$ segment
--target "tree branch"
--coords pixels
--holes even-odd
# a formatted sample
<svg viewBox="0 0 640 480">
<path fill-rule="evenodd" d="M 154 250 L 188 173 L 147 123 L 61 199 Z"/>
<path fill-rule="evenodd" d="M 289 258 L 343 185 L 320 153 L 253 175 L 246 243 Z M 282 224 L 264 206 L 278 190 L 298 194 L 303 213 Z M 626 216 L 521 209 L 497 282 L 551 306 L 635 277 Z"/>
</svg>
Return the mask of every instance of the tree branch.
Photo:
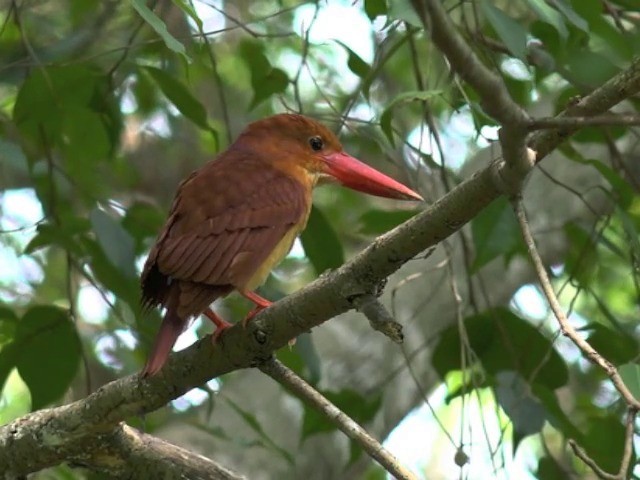
<svg viewBox="0 0 640 480">
<path fill-rule="evenodd" d="M 207 458 L 179 447 L 153 436 L 142 433 L 122 423 L 117 429 L 103 437 L 99 437 L 101 441 L 97 448 L 86 458 L 86 465 L 97 471 L 105 473 L 114 478 L 161 478 L 165 480 L 200 479 L 223 480 L 238 480 L 245 478 L 230 471 Z M 77 463 L 82 462 L 82 455 L 76 458 Z"/>
<path fill-rule="evenodd" d="M 593 126 L 640 126 L 640 116 L 629 114 L 607 114 L 593 117 L 556 117 L 540 118 L 531 120 L 528 126 L 528 130 L 556 129 L 565 127 L 578 128 Z"/>
<path fill-rule="evenodd" d="M 313 407 L 332 423 L 336 425 L 343 433 L 356 442 L 389 473 L 399 480 L 415 480 L 417 476 L 400 464 L 397 459 L 374 438 L 352 419 L 306 382 L 278 360 L 272 358 L 259 366 L 260 370 L 291 391 L 298 397 Z"/>
<path fill-rule="evenodd" d="M 13 475 L 23 475 L 73 458 L 84 448 L 88 450 L 93 437 L 111 432 L 126 418 L 155 410 L 191 389 L 225 373 L 259 364 L 269 358 L 274 350 L 286 345 L 290 339 L 353 307 L 349 299 L 353 293 L 374 293 L 378 284 L 414 256 L 452 235 L 505 191 L 495 180 L 505 169 L 505 163 L 498 160 L 457 186 L 431 206 L 399 227 L 377 239 L 351 261 L 263 311 L 244 330 L 240 324 L 226 331 L 219 344 L 213 345 L 209 337 L 202 339 L 187 349 L 171 356 L 165 367 L 158 375 L 144 379 L 134 374 L 105 385 L 88 397 L 70 404 L 28 414 L 0 428 L 0 465 L 6 466 L 6 472 Z M 640 90 L 640 56 L 630 67 L 570 108 L 562 116 L 590 116 L 604 113 L 625 98 L 635 94 Z M 569 128 L 558 131 L 547 131 L 536 135 L 528 145 L 537 152 L 536 161 L 540 161 L 576 129 Z M 527 172 L 516 170 L 512 181 L 521 182 Z"/>
</svg>

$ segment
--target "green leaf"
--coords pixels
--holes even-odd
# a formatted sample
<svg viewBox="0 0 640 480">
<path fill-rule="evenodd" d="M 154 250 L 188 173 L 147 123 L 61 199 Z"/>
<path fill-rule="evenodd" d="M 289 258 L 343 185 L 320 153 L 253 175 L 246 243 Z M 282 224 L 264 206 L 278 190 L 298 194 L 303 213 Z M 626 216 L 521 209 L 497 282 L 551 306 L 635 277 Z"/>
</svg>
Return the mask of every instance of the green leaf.
<svg viewBox="0 0 640 480">
<path fill-rule="evenodd" d="M 394 0 L 389 2 L 388 11 L 389 19 L 396 20 L 400 20 L 406 22 L 412 26 L 423 29 L 424 27 L 413 6 L 409 0 Z"/>
<path fill-rule="evenodd" d="M 87 237 L 82 237 L 82 247 L 89 255 L 90 259 L 89 264 L 91 271 L 95 278 L 120 299 L 126 302 L 136 317 L 136 321 L 143 321 L 142 316 L 136 314 L 140 312 L 140 291 L 137 277 L 134 272 L 133 276 L 126 274 L 112 263 L 107 257 L 104 250 L 97 241 Z M 150 322 L 142 322 L 147 326 Z"/>
<path fill-rule="evenodd" d="M 124 219 L 122 221 L 122 225 L 133 238 L 135 242 L 135 250 L 136 254 L 141 254 L 148 248 L 147 241 L 150 238 L 155 238 L 160 231 L 165 220 L 166 214 L 157 207 L 148 203 L 136 202 L 127 209 Z"/>
<path fill-rule="evenodd" d="M 338 392 L 325 391 L 321 392 L 328 400 L 354 420 L 360 424 L 363 425 L 372 420 L 379 410 L 382 402 L 381 394 L 365 397 L 353 390 L 345 389 Z M 338 428 L 322 414 L 315 409 L 305 405 L 303 421 L 301 441 L 314 434 L 319 433 L 336 430 Z"/>
<path fill-rule="evenodd" d="M 200 19 L 195 10 L 189 2 L 184 0 L 172 0 L 175 5 L 177 6 L 192 19 L 197 25 L 200 31 L 202 30 L 203 24 L 202 20 Z"/>
<path fill-rule="evenodd" d="M 309 334 L 303 334 L 297 337 L 295 346 L 295 350 L 298 351 L 308 371 L 308 380 L 310 384 L 315 385 L 320 381 L 321 375 L 321 360 L 314 345 L 312 336 Z"/>
<path fill-rule="evenodd" d="M 550 6 L 543 0 L 525 0 L 535 12 L 540 20 L 554 27 L 559 34 L 561 38 L 566 39 L 568 36 L 568 30 L 564 22 L 564 20 L 561 14 Z"/>
<path fill-rule="evenodd" d="M 284 92 L 289 85 L 290 81 L 287 75 L 283 70 L 273 67 L 267 58 L 264 52 L 264 44 L 253 41 L 243 41 L 240 45 L 239 52 L 250 72 L 251 78 L 251 83 L 254 95 L 250 105 L 250 109 L 254 108 L 259 104 L 273 95 Z"/>
<path fill-rule="evenodd" d="M 344 263 L 344 255 L 342 246 L 333 228 L 320 209 L 313 205 L 311 212 L 306 228 L 302 233 L 300 237 L 306 255 L 309 259 L 318 275 L 328 269 L 336 269 Z"/>
<path fill-rule="evenodd" d="M 551 456 L 544 456 L 538 460 L 537 471 L 536 469 L 535 478 L 539 480 L 566 480 L 567 474 L 561 465 Z"/>
<path fill-rule="evenodd" d="M 589 457 L 594 460 L 599 467 L 605 471 L 611 472 L 618 471 L 622 457 L 624 447 L 625 435 L 624 428 L 617 413 L 612 413 L 608 416 L 599 418 L 590 418 L 588 424 L 588 429 L 580 445 L 585 449 Z"/>
<path fill-rule="evenodd" d="M 567 59 L 567 67 L 570 74 L 570 80 L 572 84 L 582 90 L 588 87 L 592 88 L 600 85 L 620 71 L 618 67 L 614 65 L 608 56 L 582 48 L 572 53 Z M 595 64 L 599 68 L 592 68 Z"/>
<path fill-rule="evenodd" d="M 571 23 L 576 27 L 581 30 L 587 33 L 589 32 L 589 26 L 586 20 L 577 13 L 573 8 L 570 2 L 566 0 L 555 0 L 554 4 L 557 8 L 567 19 Z"/>
<path fill-rule="evenodd" d="M 427 90 L 425 91 L 411 91 L 400 94 L 393 99 L 387 106 L 380 117 L 380 124 L 383 131 L 391 144 L 394 144 L 392 125 L 391 125 L 393 109 L 396 106 L 415 101 L 427 101 L 435 97 L 443 94 L 443 90 Z"/>
<path fill-rule="evenodd" d="M 376 17 L 387 14 L 387 5 L 386 0 L 365 0 L 364 5 L 365 12 L 368 17 L 372 22 Z"/>
<path fill-rule="evenodd" d="M 518 443 L 523 438 L 529 435 L 540 432 L 545 422 L 545 411 L 538 399 L 531 395 L 529 385 L 517 372 L 509 371 L 501 371 L 496 374 L 497 385 L 495 389 L 497 399 L 503 410 L 509 417 L 513 425 L 514 433 L 514 451 L 517 450 Z"/>
<path fill-rule="evenodd" d="M 206 109 L 188 90 L 183 84 L 161 69 L 153 67 L 142 67 L 142 69 L 150 75 L 157 84 L 163 93 L 179 111 L 183 115 L 190 120 L 196 125 L 203 129 L 212 132 L 217 140 L 217 132 L 210 126 L 208 122 Z"/>
<path fill-rule="evenodd" d="M 627 387 L 636 399 L 640 399 L 640 365 L 633 363 L 626 363 L 628 364 L 621 365 L 618 369 L 619 373 Z"/>
<path fill-rule="evenodd" d="M 591 159 L 583 161 L 583 163 L 594 167 L 605 178 L 612 188 L 613 197 L 623 209 L 627 209 L 631 204 L 635 196 L 635 194 L 629 183 L 622 178 L 617 172 L 607 165 L 596 159 Z"/>
<path fill-rule="evenodd" d="M 105 253 L 110 262 L 128 277 L 136 277 L 135 265 L 134 242 L 128 232 L 122 227 L 121 223 L 116 221 L 102 210 L 96 207 L 90 212 L 90 219 L 92 227 L 99 244 Z"/>
<path fill-rule="evenodd" d="M 526 60 L 527 46 L 527 31 L 518 23 L 492 4 L 489 0 L 482 0 L 481 7 L 486 18 L 498 36 L 513 55 L 524 61 Z"/>
<path fill-rule="evenodd" d="M 42 248 L 54 245 L 58 246 L 68 251 L 75 252 L 77 255 L 83 251 L 76 238 L 79 235 L 88 231 L 90 227 L 89 223 L 86 219 L 76 218 L 65 218 L 61 224 L 56 224 L 42 223 L 37 226 L 36 234 L 25 248 L 23 253 L 30 254 Z"/>
<path fill-rule="evenodd" d="M 14 343 L 18 350 L 16 362 L 16 366 L 20 375 L 29 388 L 32 399 L 32 409 L 37 410 L 58 399 L 67 391 L 77 371 L 79 365 L 81 352 L 80 340 L 73 324 L 64 310 L 51 306 L 38 306 L 30 309 L 19 322 Z"/>
<path fill-rule="evenodd" d="M 488 374 L 495 375 L 501 371 L 516 371 L 524 378 L 541 384 L 551 389 L 559 388 L 568 382 L 568 369 L 563 359 L 556 351 L 551 341 L 529 323 L 505 308 L 496 308 L 465 319 L 464 324 L 471 348 Z M 462 369 L 460 354 L 461 339 L 457 324 L 453 325 L 442 332 L 441 338 L 435 348 L 432 358 L 432 364 L 442 379 L 450 372 Z"/>
<path fill-rule="evenodd" d="M 559 431 L 563 433 L 566 438 L 572 438 L 581 443 L 583 439 L 583 435 L 581 431 L 576 428 L 571 419 L 561 408 L 557 395 L 551 390 L 545 386 L 534 382 L 531 386 L 531 390 L 533 394 L 541 402 L 545 409 L 546 413 L 545 415 L 550 424 Z"/>
<path fill-rule="evenodd" d="M 571 246 L 565 259 L 565 268 L 568 275 L 576 280 L 581 286 L 586 288 L 594 281 L 599 264 L 598 259 L 598 254 L 594 240 L 591 235 L 580 226 L 573 223 L 569 223 L 564 226 L 564 231 Z"/>
<path fill-rule="evenodd" d="M 131 4 L 138 13 L 144 20 L 162 39 L 167 47 L 171 50 L 183 56 L 188 62 L 190 59 L 186 52 L 184 45 L 169 33 L 164 22 L 147 7 L 145 0 L 130 0 Z"/>
<path fill-rule="evenodd" d="M 378 235 L 387 232 L 415 216 L 417 212 L 413 211 L 405 211 L 401 210 L 395 211 L 373 210 L 369 210 L 361 216 L 358 223 L 361 225 L 360 232 L 367 235 Z"/>
<path fill-rule="evenodd" d="M 356 75 L 362 79 L 365 79 L 371 72 L 371 66 L 365 62 L 362 58 L 349 47 L 341 41 L 336 40 L 336 44 L 337 43 L 343 47 L 346 51 L 348 55 L 348 60 L 347 65 L 350 70 Z"/>
<path fill-rule="evenodd" d="M 270 449 L 276 452 L 291 465 L 294 465 L 294 460 L 291 454 L 286 450 L 276 444 L 264 430 L 254 415 L 243 409 L 236 403 L 229 398 L 225 398 L 227 403 L 245 422 L 260 438 Z"/>
<path fill-rule="evenodd" d="M 507 261 L 516 253 L 525 250 L 518 223 L 507 199 L 502 197 L 493 202 L 471 221 L 472 238 L 475 249 L 475 258 L 471 266 L 471 272 L 474 273 L 497 257 L 503 255 Z"/>
<path fill-rule="evenodd" d="M 61 122 L 60 128 L 63 133 L 60 139 L 59 145 L 65 157 L 65 164 L 67 171 L 73 178 L 80 179 L 93 174 L 97 181 L 91 183 L 99 186 L 99 173 L 95 169 L 95 160 L 105 160 L 109 155 L 112 147 L 108 132 L 101 116 L 88 108 L 76 106 L 68 106 L 64 111 L 62 117 L 57 120 Z"/>
<path fill-rule="evenodd" d="M 636 341 L 630 336 L 610 329 L 603 325 L 595 323 L 592 323 L 582 329 L 590 331 L 588 339 L 589 343 L 602 355 L 615 365 L 619 365 L 630 361 L 638 355 L 638 347 Z"/>
</svg>

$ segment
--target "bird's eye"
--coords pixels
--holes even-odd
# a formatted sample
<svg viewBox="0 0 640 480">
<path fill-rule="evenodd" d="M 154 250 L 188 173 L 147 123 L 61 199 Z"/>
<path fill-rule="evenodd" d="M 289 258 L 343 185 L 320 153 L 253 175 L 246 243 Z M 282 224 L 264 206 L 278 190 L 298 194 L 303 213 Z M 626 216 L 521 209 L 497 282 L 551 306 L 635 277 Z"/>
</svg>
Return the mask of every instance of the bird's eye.
<svg viewBox="0 0 640 480">
<path fill-rule="evenodd" d="M 318 136 L 314 136 L 309 139 L 309 144 L 314 151 L 319 151 L 324 147 L 322 138 Z"/>
</svg>

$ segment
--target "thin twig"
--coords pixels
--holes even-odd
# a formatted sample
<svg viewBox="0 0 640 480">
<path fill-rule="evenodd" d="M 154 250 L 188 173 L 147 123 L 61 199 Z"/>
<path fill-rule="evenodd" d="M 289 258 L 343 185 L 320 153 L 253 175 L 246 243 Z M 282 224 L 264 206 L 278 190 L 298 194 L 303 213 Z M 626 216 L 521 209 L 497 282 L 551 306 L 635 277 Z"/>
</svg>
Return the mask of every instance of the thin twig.
<svg viewBox="0 0 640 480">
<path fill-rule="evenodd" d="M 606 359 L 584 339 L 578 333 L 568 320 L 558 300 L 536 246 L 531 232 L 521 198 L 517 198 L 512 202 L 514 210 L 518 220 L 524 240 L 544 294 L 560 326 L 562 334 L 570 338 L 573 343 L 578 347 L 589 360 L 601 367 L 610 378 L 616 389 L 624 399 L 628 406 L 636 410 L 640 408 L 640 403 L 632 394 L 620 376 L 615 366 Z"/>
<path fill-rule="evenodd" d="M 403 329 L 401 324 L 397 322 L 382 303 L 372 294 L 366 294 L 355 297 L 352 301 L 357 310 L 366 316 L 372 328 L 380 332 L 398 344 L 402 344 L 404 340 Z"/>
<path fill-rule="evenodd" d="M 275 358 L 272 358 L 259 366 L 260 370 L 294 393 L 300 398 L 313 407 L 339 428 L 343 433 L 356 442 L 388 472 L 398 479 L 405 480 L 413 480 L 417 478 L 413 473 L 399 463 L 397 459 L 374 438 L 353 420 L 291 370 Z"/>
<path fill-rule="evenodd" d="M 598 465 L 596 461 L 589 456 L 586 451 L 582 448 L 571 438 L 568 443 L 575 455 L 588 465 L 599 478 L 603 480 L 627 480 L 628 474 L 633 452 L 633 442 L 635 421 L 637 414 L 637 409 L 633 407 L 628 408 L 625 430 L 625 443 L 620 468 L 617 474 L 611 474 L 605 471 Z"/>
</svg>

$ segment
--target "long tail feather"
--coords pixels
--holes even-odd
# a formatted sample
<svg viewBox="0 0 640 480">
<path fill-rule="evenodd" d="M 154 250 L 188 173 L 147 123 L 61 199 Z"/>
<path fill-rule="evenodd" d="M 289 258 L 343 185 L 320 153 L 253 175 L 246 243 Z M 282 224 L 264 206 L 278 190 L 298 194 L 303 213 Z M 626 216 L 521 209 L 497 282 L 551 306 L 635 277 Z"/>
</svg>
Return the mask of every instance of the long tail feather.
<svg viewBox="0 0 640 480">
<path fill-rule="evenodd" d="M 156 338 L 155 344 L 144 368 L 142 371 L 142 376 L 146 377 L 157 373 L 162 368 L 168 357 L 175 342 L 186 326 L 187 320 L 181 319 L 173 309 L 167 309 L 166 313 L 163 319 L 160 330 Z"/>
</svg>

